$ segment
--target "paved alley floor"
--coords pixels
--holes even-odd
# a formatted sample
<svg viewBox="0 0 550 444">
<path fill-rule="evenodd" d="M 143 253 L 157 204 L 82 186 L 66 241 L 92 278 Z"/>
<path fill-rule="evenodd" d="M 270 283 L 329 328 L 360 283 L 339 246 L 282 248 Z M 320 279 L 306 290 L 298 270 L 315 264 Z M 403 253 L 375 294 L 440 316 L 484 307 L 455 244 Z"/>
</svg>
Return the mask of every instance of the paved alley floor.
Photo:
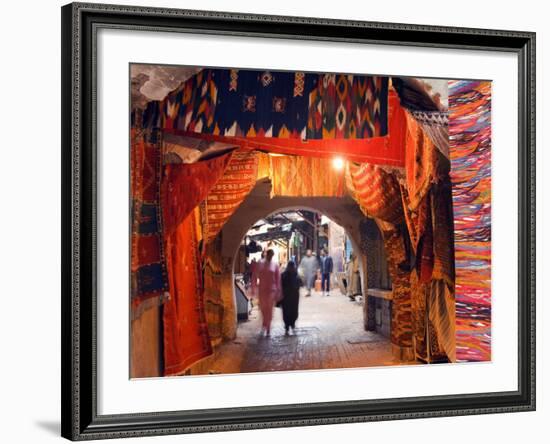
<svg viewBox="0 0 550 444">
<path fill-rule="evenodd" d="M 294 334 L 285 337 L 281 309 L 275 307 L 271 336 L 266 338 L 260 335 L 261 315 L 256 304 L 248 321 L 240 322 L 236 339 L 218 346 L 213 357 L 209 360 L 208 373 L 217 374 L 315 369 L 349 368 L 403 364 L 393 360 L 390 341 L 381 335 L 363 330 L 362 304 L 351 301 L 337 290 L 333 290 L 330 296 L 323 296 L 317 292 L 312 292 L 312 297 L 305 297 L 303 288 L 300 297 L 299 316 Z"/>
</svg>

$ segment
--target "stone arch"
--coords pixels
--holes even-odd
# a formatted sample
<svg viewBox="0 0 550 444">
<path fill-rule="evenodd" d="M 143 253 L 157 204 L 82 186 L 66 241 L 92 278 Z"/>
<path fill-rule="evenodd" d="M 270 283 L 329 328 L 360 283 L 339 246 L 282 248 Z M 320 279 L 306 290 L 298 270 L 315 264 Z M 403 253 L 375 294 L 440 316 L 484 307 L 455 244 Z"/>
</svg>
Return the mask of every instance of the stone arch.
<svg viewBox="0 0 550 444">
<path fill-rule="evenodd" d="M 350 239 L 355 251 L 362 251 L 361 242 L 360 222 L 366 217 L 354 199 L 350 196 L 336 197 L 299 197 L 279 196 L 271 197 L 271 183 L 268 178 L 257 181 L 256 185 L 234 213 L 225 224 L 219 235 L 221 237 L 220 254 L 223 262 L 221 281 L 221 298 L 224 308 L 222 332 L 223 338 L 230 339 L 235 337 L 237 328 L 234 287 L 233 282 L 234 276 L 233 272 L 236 255 L 243 238 L 251 226 L 259 220 L 272 214 L 291 209 L 303 209 L 323 213 L 344 228 Z M 362 288 L 366 288 L 366 257 L 362 254 L 360 269 Z"/>
</svg>

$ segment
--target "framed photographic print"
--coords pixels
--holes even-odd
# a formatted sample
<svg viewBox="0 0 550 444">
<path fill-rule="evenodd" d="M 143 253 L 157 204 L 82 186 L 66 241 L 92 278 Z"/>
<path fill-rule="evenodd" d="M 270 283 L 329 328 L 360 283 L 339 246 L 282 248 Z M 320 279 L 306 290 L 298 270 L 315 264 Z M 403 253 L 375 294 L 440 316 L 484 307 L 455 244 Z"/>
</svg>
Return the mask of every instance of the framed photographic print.
<svg viewBox="0 0 550 444">
<path fill-rule="evenodd" d="M 62 436 L 75 440 L 521 411 L 535 409 L 535 33 L 398 24 L 74 3 L 62 7 Z"/>
</svg>

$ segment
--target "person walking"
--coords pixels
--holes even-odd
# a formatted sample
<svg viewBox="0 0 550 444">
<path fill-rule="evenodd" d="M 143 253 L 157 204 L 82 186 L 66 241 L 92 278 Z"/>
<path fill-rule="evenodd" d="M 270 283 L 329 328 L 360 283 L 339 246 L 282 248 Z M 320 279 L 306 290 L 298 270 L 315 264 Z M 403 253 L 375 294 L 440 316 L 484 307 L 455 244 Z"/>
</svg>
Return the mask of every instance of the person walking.
<svg viewBox="0 0 550 444">
<path fill-rule="evenodd" d="M 325 296 L 330 296 L 330 284 L 331 274 L 333 270 L 333 261 L 331 256 L 327 254 L 327 252 L 323 249 L 321 252 L 320 268 L 321 272 L 321 289 Z"/>
<path fill-rule="evenodd" d="M 297 272 L 295 263 L 293 261 L 289 261 L 287 265 L 286 270 L 282 273 L 281 278 L 282 297 L 281 304 L 282 311 L 285 328 L 285 335 L 289 335 L 289 328 L 291 328 L 293 333 L 295 332 L 295 324 L 298 317 L 299 295 L 299 290 L 302 284 Z"/>
<path fill-rule="evenodd" d="M 304 277 L 306 289 L 306 295 L 307 297 L 311 296 L 311 289 L 314 285 L 317 272 L 318 268 L 318 262 L 316 257 L 312 255 L 312 250 L 308 249 L 305 256 L 302 259 L 299 266 L 301 273 Z"/>
<path fill-rule="evenodd" d="M 281 280 L 279 267 L 276 262 L 272 260 L 275 252 L 272 249 L 268 249 L 264 257 L 254 268 L 254 272 L 252 278 L 252 294 L 258 297 L 260 310 L 262 315 L 262 335 L 270 336 L 270 332 L 273 313 L 273 308 L 276 302 L 280 301 L 281 293 Z"/>
</svg>

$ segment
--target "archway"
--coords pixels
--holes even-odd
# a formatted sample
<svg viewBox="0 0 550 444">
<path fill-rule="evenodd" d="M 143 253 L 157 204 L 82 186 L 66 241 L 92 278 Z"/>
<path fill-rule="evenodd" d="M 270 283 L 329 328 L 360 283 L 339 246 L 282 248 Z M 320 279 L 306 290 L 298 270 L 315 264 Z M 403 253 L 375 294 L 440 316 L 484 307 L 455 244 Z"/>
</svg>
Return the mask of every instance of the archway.
<svg viewBox="0 0 550 444">
<path fill-rule="evenodd" d="M 223 336 L 229 339 L 235 337 L 236 329 L 236 314 L 232 305 L 235 298 L 233 284 L 233 275 L 234 261 L 240 244 L 247 231 L 255 222 L 264 217 L 284 210 L 300 208 L 318 212 L 325 214 L 345 229 L 357 250 L 361 245 L 360 223 L 365 217 L 355 201 L 350 197 L 298 197 L 278 196 L 270 197 L 271 185 L 270 180 L 260 180 L 232 216 L 226 223 L 221 232 L 221 254 L 223 263 L 227 265 L 222 272 L 224 281 L 221 297 L 227 309 L 224 314 L 223 325 Z M 363 271 L 361 272 L 363 289 L 366 284 Z M 366 261 L 362 262 L 361 269 L 366 271 Z"/>
<path fill-rule="evenodd" d="M 353 318 L 361 323 L 354 326 L 353 333 L 369 335 L 365 330 L 385 332 L 385 342 L 384 354 L 379 357 L 386 362 L 391 358 L 392 348 L 390 342 L 389 333 L 391 322 L 390 306 L 391 292 L 391 283 L 382 290 L 378 288 L 370 288 L 376 280 L 373 275 L 369 278 L 367 270 L 380 270 L 380 264 L 374 264 L 374 260 L 386 261 L 385 254 L 374 259 L 372 252 L 383 252 L 385 248 L 382 235 L 375 221 L 365 216 L 355 200 L 347 195 L 340 197 L 305 197 L 271 196 L 271 184 L 269 179 L 260 179 L 235 212 L 226 222 L 220 233 L 210 247 L 212 256 L 220 258 L 218 271 L 215 277 L 211 276 L 209 269 L 205 274 L 205 282 L 208 286 L 213 278 L 217 280 L 214 291 L 206 291 L 207 313 L 209 317 L 209 332 L 216 349 L 226 347 L 222 344 L 238 344 L 243 340 L 237 332 L 238 322 L 234 269 L 238 251 L 248 230 L 259 220 L 281 212 L 293 210 L 305 210 L 324 214 L 345 230 L 355 252 L 359 252 L 359 270 L 362 293 L 362 302 L 353 304 L 342 294 L 340 301 L 357 309 L 358 317 Z M 214 370 L 216 360 L 228 360 L 215 350 L 215 354 L 190 369 L 190 374 L 203 374 Z M 386 314 L 384 326 L 368 324 L 369 316 L 375 318 L 377 306 L 381 309 L 378 299 L 383 300 Z M 343 338 L 344 348 L 349 346 L 347 340 L 353 340 L 351 331 Z M 369 362 L 362 362 L 361 365 L 378 365 L 382 363 L 369 358 Z M 208 300 L 210 294 L 219 296 L 218 300 Z M 389 282 L 386 263 L 386 278 Z M 369 254 L 371 263 L 367 264 Z M 373 232 L 377 233 L 377 237 L 372 236 Z M 370 300 L 371 313 L 368 310 Z"/>
<path fill-rule="evenodd" d="M 321 251 L 330 257 L 332 271 L 328 285 L 334 295 L 335 288 L 339 288 L 338 295 L 347 296 L 344 284 L 347 280 L 345 271 L 353 267 L 354 292 L 350 300 L 355 300 L 355 296 L 359 296 L 356 301 L 361 303 L 363 294 L 361 281 L 367 282 L 366 272 L 363 266 L 364 258 L 359 237 L 358 229 L 350 235 L 347 230 L 334 220 L 334 212 L 331 217 L 315 208 L 296 205 L 295 206 L 280 208 L 265 215 L 249 227 L 234 254 L 232 267 L 236 300 L 242 302 L 242 295 L 251 296 L 250 286 L 237 285 L 237 278 L 244 278 L 247 284 L 251 283 L 251 270 L 247 269 L 247 265 L 260 260 L 260 252 L 272 247 L 275 252 L 274 260 L 283 272 L 288 260 L 293 260 L 299 269 L 307 250 L 311 250 L 315 265 L 319 268 L 318 282 L 313 294 L 321 294 L 320 283 Z M 357 259 L 348 264 L 350 253 L 354 254 Z M 327 209 L 331 206 L 338 208 L 338 202 L 327 203 Z M 366 318 L 361 323 L 366 326 Z M 305 287 L 303 272 L 302 283 Z M 346 221 L 346 217 L 340 219 Z"/>
</svg>

